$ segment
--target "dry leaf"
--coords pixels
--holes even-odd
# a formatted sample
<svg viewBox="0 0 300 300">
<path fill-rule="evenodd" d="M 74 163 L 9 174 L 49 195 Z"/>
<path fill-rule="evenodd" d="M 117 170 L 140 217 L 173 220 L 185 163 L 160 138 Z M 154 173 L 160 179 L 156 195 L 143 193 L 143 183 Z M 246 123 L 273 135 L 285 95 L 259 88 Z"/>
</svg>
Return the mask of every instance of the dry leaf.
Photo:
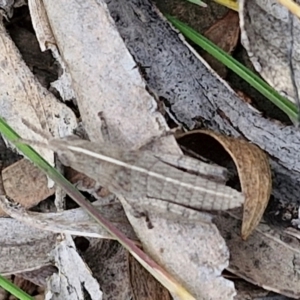
<svg viewBox="0 0 300 300">
<path fill-rule="evenodd" d="M 238 13 L 231 10 L 230 9 L 226 15 L 223 18 L 219 20 L 208 29 L 204 34 L 205 38 L 206 37 L 226 52 L 230 54 L 232 53 L 236 46 L 239 38 L 239 18 Z M 212 56 L 205 52 L 202 56 L 209 64 L 222 78 L 226 77 L 227 71 L 226 67 Z"/>
<path fill-rule="evenodd" d="M 237 44 L 239 36 L 239 18 L 238 13 L 231 10 L 230 9 L 226 15 L 223 18 L 219 20 L 208 29 L 204 34 L 205 36 L 222 49 L 228 53 L 231 53 L 235 48 Z"/>
<path fill-rule="evenodd" d="M 243 259 L 243 253 L 241 250 L 241 256 Z M 277 257 L 278 255 L 278 253 L 274 253 L 276 254 L 273 256 Z M 237 244 L 239 244 L 239 241 L 241 240 L 237 240 Z M 229 235 L 230 235 L 230 231 L 226 234 Z M 254 248 L 251 250 L 256 253 L 256 251 L 253 251 Z M 255 255 L 253 255 L 254 257 L 255 259 Z M 247 267 L 246 265 L 246 269 L 247 271 Z M 256 273 L 254 276 L 255 278 Z M 293 264 L 291 263 L 290 263 L 291 265 Z M 243 272 L 243 271 L 244 270 L 240 271 Z M 263 281 L 264 280 L 260 281 L 263 282 Z M 276 277 L 275 275 L 274 277 Z M 225 97 L 225 96 L 224 95 L 224 97 Z M 142 126 L 141 125 L 141 127 L 142 127 Z M 292 262 L 292 261 L 291 260 L 291 262 Z M 241 267 L 241 269 L 242 269 L 242 268 Z M 294 273 L 295 273 L 295 272 L 294 271 Z M 273 274 L 272 273 L 272 275 L 273 275 Z M 262 277 L 263 277 L 263 276 L 262 275 Z M 278 275 L 278 277 L 279 277 L 279 276 Z"/>
<path fill-rule="evenodd" d="M 20 135 L 24 138 L 37 140 L 41 140 L 41 137 L 23 124 L 22 119 L 23 118 L 28 120 L 41 130 L 50 131 L 54 136 L 59 137 L 70 135 L 77 124 L 76 118 L 73 112 L 64 104 L 57 101 L 53 94 L 41 86 L 28 67 L 22 59 L 18 50 L 7 33 L 1 20 L 0 25 L 0 62 L 1 66 L 0 79 L 0 85 L 5 88 L 0 89 L 0 105 L 1 117 L 5 119 L 10 126 Z M 39 153 L 53 165 L 53 152 L 47 149 L 39 149 Z"/>
<path fill-rule="evenodd" d="M 25 225 L 23 223 L 7 218 L 1 218 L 0 221 L 1 230 L 0 241 L 0 255 L 1 253 L 0 269 L 1 275 L 10 274 L 32 270 L 51 264 L 48 253 L 54 248 L 57 234 L 50 232 L 35 229 Z"/>
<path fill-rule="evenodd" d="M 273 87 L 281 94 L 289 99 L 290 101 L 295 102 L 300 90 L 299 81 L 300 75 L 299 60 L 298 56 L 300 50 L 298 41 L 300 37 L 299 32 L 300 21 L 298 17 L 290 13 L 288 9 L 277 1 L 273 0 L 241 0 L 239 3 L 239 14 L 241 22 L 241 41 L 247 52 L 251 61 L 257 72 Z"/>
<path fill-rule="evenodd" d="M 148 216 L 154 228 L 149 229 L 144 219 L 134 217 L 134 212 L 129 213 L 132 209 L 128 204 L 123 203 L 129 220 L 136 232 L 138 237 L 142 241 L 143 247 L 160 264 L 166 266 L 183 281 L 191 293 L 195 296 L 197 300 L 216 299 L 233 299 L 235 292 L 234 287 L 232 282 L 223 278 L 221 275 L 222 270 L 227 267 L 227 262 L 229 255 L 227 248 L 220 237 L 217 227 L 213 224 L 208 222 L 184 222 L 178 219 L 168 220 L 163 216 L 160 216 L 155 212 L 148 211 Z M 177 270 L 181 270 L 181 274 L 177 274 Z"/>
<path fill-rule="evenodd" d="M 149 300 L 147 299 L 156 300 L 172 300 L 172 299 L 167 289 L 165 288 L 156 280 L 128 253 L 128 262 L 129 266 L 130 280 L 133 296 L 133 300 Z"/>
<path fill-rule="evenodd" d="M 0 241 L 0 255 L 2 259 L 0 261 L 0 274 L 13 274 L 17 272 L 23 272 L 39 268 L 51 263 L 48 255 L 49 251 L 53 249 L 56 236 L 55 232 L 62 232 L 80 236 L 92 237 L 100 239 L 112 239 L 111 235 L 106 232 L 102 227 L 81 208 L 74 209 L 56 213 L 43 213 L 27 212 L 26 216 L 23 211 L 15 210 L 10 207 L 10 210 L 3 209 L 9 214 L 14 210 L 14 215 L 16 219 L 8 218 L 0 218 L 0 226 L 1 230 Z M 136 241 L 137 239 L 125 215 L 121 205 L 118 203 L 114 205 L 102 205 L 100 201 L 92 203 L 98 208 L 102 215 L 108 219 L 131 239 Z M 18 256 L 18 260 L 14 259 Z"/>
<path fill-rule="evenodd" d="M 230 263 L 227 269 L 239 277 L 249 282 L 271 291 L 294 298 L 299 299 L 300 295 L 299 274 L 299 268 L 300 254 L 299 252 L 300 242 L 297 238 L 293 237 L 286 233 L 280 228 L 262 223 L 259 224 L 252 234 L 246 241 L 241 241 L 240 232 L 241 221 L 238 213 L 232 212 L 217 216 L 214 219 L 230 250 Z"/>
<path fill-rule="evenodd" d="M 267 155 L 255 145 L 243 140 L 221 135 L 207 130 L 196 130 L 194 131 L 180 135 L 179 139 L 188 136 L 196 135 L 200 133 L 201 134 L 209 135 L 218 141 L 224 148 L 232 158 L 237 168 L 241 185 L 242 191 L 245 197 L 245 200 L 243 212 L 243 221 L 241 233 L 243 239 L 247 239 L 248 237 L 258 224 L 262 217 L 270 197 L 272 183 L 271 182 L 271 173 Z"/>
<path fill-rule="evenodd" d="M 136 144 L 143 145 L 153 138 L 158 131 L 159 126 L 165 127 L 165 120 L 156 110 L 157 104 L 145 89 L 145 84 L 133 59 L 120 36 L 103 0 L 96 3 L 86 2 L 85 6 L 89 9 L 83 10 L 80 4 L 75 1 L 67 4 L 63 1 L 43 1 L 56 42 L 71 76 L 76 98 L 85 129 L 91 141 L 103 141 L 101 127 L 104 119 L 111 142 L 123 140 L 123 146 L 129 148 Z M 143 126 L 137 126 L 132 120 L 133 116 L 132 111 L 137 110 L 144 120 Z M 100 20 L 104 25 L 99 27 L 96 22 L 91 26 L 82 24 L 85 18 L 93 20 Z M 81 56 L 84 48 L 90 55 Z M 106 79 L 95 81 L 100 76 Z M 37 16 L 33 16 L 33 22 L 37 21 Z M 107 34 L 107 26 L 112 33 Z M 66 12 L 70 18 L 64 17 Z M 105 11 L 106 16 L 101 12 Z M 104 98 L 108 100 L 106 104 Z"/>
<path fill-rule="evenodd" d="M 53 213 L 39 213 L 26 211 L 20 206 L 16 207 L 11 205 L 11 201 L 1 199 L 0 203 L 0 207 L 9 215 L 22 223 L 37 229 L 60 233 L 62 232 L 68 234 L 110 239 L 111 235 L 92 218 L 89 215 L 86 211 L 82 208 Z M 117 203 L 109 205 L 97 201 L 92 204 L 98 207 L 103 216 L 110 219 L 112 223 L 126 234 L 131 240 L 137 240 L 137 239 L 121 207 L 120 203 Z M 18 222 L 16 225 L 13 221 L 10 226 L 18 228 Z M 6 225 L 5 221 L 3 221 L 2 226 Z M 0 219 L 0 224 L 1 226 L 2 219 Z"/>
<path fill-rule="evenodd" d="M 47 282 L 46 299 L 57 300 L 61 299 L 76 300 L 80 300 L 85 298 L 85 293 L 90 300 L 102 300 L 102 293 L 98 282 L 92 275 L 91 271 L 77 252 L 76 247 L 70 235 L 62 235 L 62 239 L 58 243 L 54 250 L 50 254 L 59 270 L 59 273 L 54 273 Z"/>
<path fill-rule="evenodd" d="M 138 148 L 154 138 L 162 135 L 167 128 L 164 118 L 156 111 L 157 105 L 154 99 L 146 92 L 144 83 L 134 61 L 125 46 L 103 1 L 96 2 L 92 1 L 85 2 L 84 7 L 75 1 L 67 4 L 63 1 L 43 1 L 46 9 L 48 18 L 60 52 L 65 59 L 70 72 L 83 123 L 90 139 L 96 142 L 102 140 L 100 111 L 104 120 L 110 141 L 122 148 Z M 149 230 L 145 224 L 138 226 L 132 215 L 131 221 L 139 235 L 146 251 L 156 259 L 166 270 L 172 270 L 172 274 L 199 299 L 205 299 L 212 293 L 216 299 L 223 299 L 224 294 L 231 300 L 235 293 L 233 284 L 220 276 L 222 271 L 228 263 L 229 254 L 224 241 L 218 234 L 218 230 L 214 225 L 200 222 L 196 224 L 182 224 L 177 221 L 165 222 L 164 217 L 153 220 L 155 230 Z M 155 151 L 167 153 L 178 154 L 180 150 L 172 136 L 169 136 L 154 144 L 156 147 Z M 168 238 L 168 242 L 161 239 L 161 247 L 157 247 L 158 234 Z M 93 24 L 84 22 L 85 19 L 94 20 L 101 20 L 103 26 L 99 27 L 97 21 Z M 187 231 L 193 238 L 191 244 L 187 245 L 186 236 Z M 125 211 L 129 216 L 133 212 L 129 209 Z M 95 85 L 95 78 L 106 78 L 98 81 Z M 164 248 L 165 254 L 161 255 L 160 248 Z M 82 51 L 90 54 L 82 57 Z M 199 239 L 199 231 L 203 239 Z M 162 232 L 161 222 L 164 228 Z M 209 238 L 213 235 L 214 239 Z M 178 260 L 181 255 L 182 259 Z"/>
<path fill-rule="evenodd" d="M 54 82 L 51 83 L 51 86 L 55 88 L 59 92 L 60 96 L 63 100 L 74 100 L 75 96 L 71 81 L 70 74 L 66 71 L 66 67 L 62 58 L 57 48 L 56 43 L 55 37 L 53 35 L 51 27 L 44 7 L 44 3 L 39 0 L 29 0 L 28 3 L 29 8 L 31 17 L 32 25 L 35 31 L 36 37 L 39 43 L 41 51 L 50 50 L 56 59 L 62 71 L 59 78 Z"/>
<path fill-rule="evenodd" d="M 2 176 L 4 188 L 7 196 L 15 201 L 19 203 L 26 208 L 30 208 L 36 205 L 41 201 L 54 194 L 54 188 L 48 188 L 48 181 L 46 176 L 41 170 L 34 166 L 31 162 L 26 159 L 22 159 L 2 170 Z M 0 208 L 0 216 L 6 215 Z"/>
</svg>

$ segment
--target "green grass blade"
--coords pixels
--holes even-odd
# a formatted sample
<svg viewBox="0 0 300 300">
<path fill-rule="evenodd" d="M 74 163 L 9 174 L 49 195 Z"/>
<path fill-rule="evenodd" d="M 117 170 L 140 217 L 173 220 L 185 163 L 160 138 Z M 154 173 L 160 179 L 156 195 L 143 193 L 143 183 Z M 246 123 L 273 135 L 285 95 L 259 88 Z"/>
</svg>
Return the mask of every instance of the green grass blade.
<svg viewBox="0 0 300 300">
<path fill-rule="evenodd" d="M 5 290 L 16 297 L 17 298 L 23 300 L 34 300 L 34 298 L 30 296 L 18 287 L 8 280 L 2 276 L 0 274 L 0 286 Z"/>
<path fill-rule="evenodd" d="M 187 38 L 202 48 L 242 78 L 278 107 L 289 116 L 290 119 L 294 121 L 298 121 L 298 113 L 297 106 L 281 95 L 271 87 L 263 80 L 243 65 L 214 44 L 209 40 L 182 22 L 171 16 L 166 16 L 169 21 Z"/>
</svg>

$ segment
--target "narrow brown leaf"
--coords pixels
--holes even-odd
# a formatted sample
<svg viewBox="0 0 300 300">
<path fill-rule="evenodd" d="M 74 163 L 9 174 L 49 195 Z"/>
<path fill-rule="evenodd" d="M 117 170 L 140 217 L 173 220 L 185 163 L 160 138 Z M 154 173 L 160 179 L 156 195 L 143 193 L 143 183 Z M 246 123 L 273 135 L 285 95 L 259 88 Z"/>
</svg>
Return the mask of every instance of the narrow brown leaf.
<svg viewBox="0 0 300 300">
<path fill-rule="evenodd" d="M 170 300 L 172 299 L 168 290 L 161 285 L 155 278 L 140 265 L 133 256 L 128 253 L 129 274 L 132 291 L 134 300 Z"/>
<path fill-rule="evenodd" d="M 245 197 L 241 235 L 243 239 L 247 239 L 250 234 L 256 227 L 260 221 L 266 208 L 270 197 L 272 184 L 271 179 L 271 172 L 267 156 L 259 147 L 244 140 L 226 136 L 207 130 L 196 130 L 179 136 L 180 139 L 185 136 L 199 133 L 211 136 L 213 138 L 220 143 L 231 157 L 235 164 L 238 172 L 242 191 Z"/>
</svg>

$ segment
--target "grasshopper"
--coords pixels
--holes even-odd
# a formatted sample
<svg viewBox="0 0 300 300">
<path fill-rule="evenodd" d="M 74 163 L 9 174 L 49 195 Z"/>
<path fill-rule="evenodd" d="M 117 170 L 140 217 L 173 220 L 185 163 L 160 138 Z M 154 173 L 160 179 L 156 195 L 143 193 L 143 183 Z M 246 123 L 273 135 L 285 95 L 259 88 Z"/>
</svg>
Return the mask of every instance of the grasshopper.
<svg viewBox="0 0 300 300">
<path fill-rule="evenodd" d="M 103 143 L 96 143 L 80 139 L 50 139 L 47 143 L 47 147 L 56 152 L 63 164 L 89 176 L 116 195 L 126 200 L 135 211 L 142 212 L 151 209 L 159 209 L 161 213 L 170 212 L 185 218 L 193 218 L 193 213 L 200 210 L 209 211 L 215 211 L 231 209 L 242 205 L 245 197 L 239 192 L 225 185 L 227 170 L 221 167 L 211 165 L 183 155 L 156 154 L 148 150 L 121 150 L 116 146 L 107 142 Z M 41 143 L 32 143 L 38 145 Z"/>
</svg>

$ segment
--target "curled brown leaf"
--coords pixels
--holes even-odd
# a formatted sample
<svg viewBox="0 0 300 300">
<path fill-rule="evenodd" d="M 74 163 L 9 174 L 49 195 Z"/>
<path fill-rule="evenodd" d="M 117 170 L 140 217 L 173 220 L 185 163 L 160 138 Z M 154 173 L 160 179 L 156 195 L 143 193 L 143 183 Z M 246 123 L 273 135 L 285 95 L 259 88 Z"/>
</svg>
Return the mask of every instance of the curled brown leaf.
<svg viewBox="0 0 300 300">
<path fill-rule="evenodd" d="M 182 135 L 178 138 L 193 134 L 201 134 L 208 135 L 217 141 L 227 152 L 231 157 L 235 164 L 238 172 L 242 191 L 245 197 L 243 212 L 243 219 L 241 233 L 242 238 L 246 240 L 259 223 L 262 217 L 268 203 L 270 197 L 272 184 L 271 179 L 271 172 L 267 156 L 259 147 L 244 140 L 226 136 L 207 130 L 196 130 Z"/>
</svg>

